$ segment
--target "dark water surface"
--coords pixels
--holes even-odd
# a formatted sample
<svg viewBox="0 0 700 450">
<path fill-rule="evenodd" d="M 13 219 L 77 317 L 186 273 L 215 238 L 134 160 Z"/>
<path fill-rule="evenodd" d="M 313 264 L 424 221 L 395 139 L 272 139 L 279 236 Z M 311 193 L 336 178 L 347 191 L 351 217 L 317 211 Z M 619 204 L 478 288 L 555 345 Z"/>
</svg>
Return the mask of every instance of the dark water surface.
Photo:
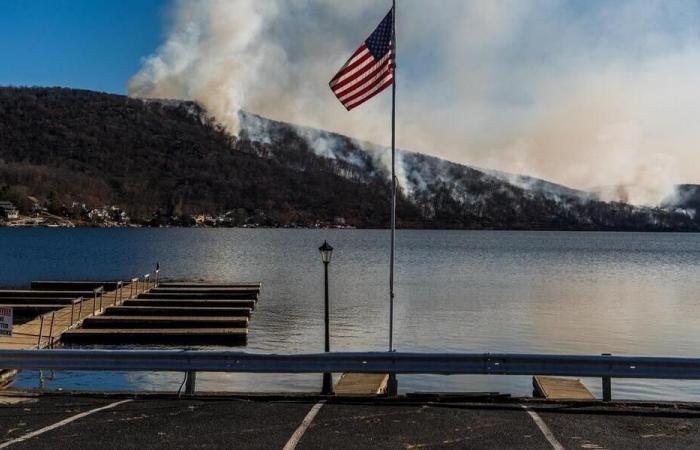
<svg viewBox="0 0 700 450">
<path fill-rule="evenodd" d="M 700 234 L 443 231 L 400 231 L 397 238 L 396 341 L 398 350 L 434 352 L 519 352 L 679 356 L 700 357 Z M 388 329 L 388 231 L 343 230 L 192 229 L 0 229 L 0 285 L 23 286 L 35 279 L 125 279 L 148 272 L 159 260 L 164 276 L 190 279 L 263 281 L 264 289 L 252 320 L 247 352 L 313 352 L 322 350 L 323 308 L 322 266 L 317 249 L 325 238 L 336 248 L 331 265 L 332 350 L 386 350 Z M 183 374 L 113 373 L 55 373 L 52 381 L 41 381 L 38 372 L 25 372 L 18 385 L 31 388 L 43 383 L 55 388 L 172 390 L 180 385 Z M 400 376 L 400 388 L 405 391 L 498 391 L 521 395 L 531 393 L 530 377 L 438 376 Z M 200 374 L 198 390 L 311 390 L 320 387 L 320 376 Z M 614 380 L 614 397 L 700 400 L 700 382 Z M 585 380 L 591 390 L 599 394 L 599 380 Z"/>
</svg>

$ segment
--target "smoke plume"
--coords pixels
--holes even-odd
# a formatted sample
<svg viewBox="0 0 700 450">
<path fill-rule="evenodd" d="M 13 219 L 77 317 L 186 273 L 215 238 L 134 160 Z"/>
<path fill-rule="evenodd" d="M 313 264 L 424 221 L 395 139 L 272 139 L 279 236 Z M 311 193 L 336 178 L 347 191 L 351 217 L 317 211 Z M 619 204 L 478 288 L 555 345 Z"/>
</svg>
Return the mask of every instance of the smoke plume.
<svg viewBox="0 0 700 450">
<path fill-rule="evenodd" d="M 605 197 L 640 204 L 656 204 L 669 194 L 674 184 L 698 182 L 700 128 L 693 123 L 700 113 L 700 6 L 692 1 L 605 0 L 597 2 L 573 2 L 562 0 L 445 0 L 435 3 L 418 0 L 398 0 L 398 144 L 402 147 L 473 165 L 539 177 L 576 188 L 599 190 Z M 328 80 L 385 14 L 390 2 L 315 0 L 176 0 L 173 5 L 166 39 L 129 82 L 129 92 L 132 96 L 197 100 L 233 133 L 238 133 L 238 110 L 243 109 L 275 119 L 331 130 L 383 145 L 389 143 L 390 97 L 387 93 L 348 114 L 327 89 Z"/>
</svg>

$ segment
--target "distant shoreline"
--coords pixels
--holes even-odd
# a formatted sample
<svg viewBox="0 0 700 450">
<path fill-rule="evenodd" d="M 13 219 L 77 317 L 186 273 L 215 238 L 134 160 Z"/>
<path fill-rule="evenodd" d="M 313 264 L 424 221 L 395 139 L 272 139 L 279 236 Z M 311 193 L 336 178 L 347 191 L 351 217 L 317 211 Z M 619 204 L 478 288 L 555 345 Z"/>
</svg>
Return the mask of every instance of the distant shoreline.
<svg viewBox="0 0 700 450">
<path fill-rule="evenodd" d="M 157 226 L 137 224 L 123 225 L 105 225 L 92 224 L 88 225 L 84 224 L 70 226 L 54 225 L 16 225 L 0 224 L 0 229 L 123 229 L 196 229 L 200 230 L 207 229 L 242 229 L 249 230 L 253 229 L 280 230 L 362 230 L 370 231 L 375 230 L 389 230 L 389 226 L 383 227 L 361 227 L 339 226 L 316 227 L 288 226 L 197 226 L 163 225 Z M 405 231 L 487 231 L 510 232 L 520 231 L 525 232 L 570 232 L 619 233 L 656 233 L 669 234 L 673 233 L 690 234 L 695 234 L 700 232 L 696 230 L 642 229 L 600 229 L 578 228 L 528 228 L 524 227 L 504 228 L 472 228 L 450 227 L 437 228 L 425 227 L 403 227 L 399 226 L 396 230 Z"/>
</svg>

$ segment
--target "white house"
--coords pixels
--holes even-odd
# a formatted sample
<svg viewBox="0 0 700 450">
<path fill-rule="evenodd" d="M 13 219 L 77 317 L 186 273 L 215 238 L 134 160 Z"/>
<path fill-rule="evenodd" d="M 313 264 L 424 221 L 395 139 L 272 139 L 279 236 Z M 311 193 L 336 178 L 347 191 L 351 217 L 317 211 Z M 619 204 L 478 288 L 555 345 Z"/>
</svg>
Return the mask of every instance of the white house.
<svg viewBox="0 0 700 450">
<path fill-rule="evenodd" d="M 7 219 L 17 219 L 19 216 L 19 212 L 11 202 L 4 201 L 0 201 L 0 215 Z"/>
</svg>

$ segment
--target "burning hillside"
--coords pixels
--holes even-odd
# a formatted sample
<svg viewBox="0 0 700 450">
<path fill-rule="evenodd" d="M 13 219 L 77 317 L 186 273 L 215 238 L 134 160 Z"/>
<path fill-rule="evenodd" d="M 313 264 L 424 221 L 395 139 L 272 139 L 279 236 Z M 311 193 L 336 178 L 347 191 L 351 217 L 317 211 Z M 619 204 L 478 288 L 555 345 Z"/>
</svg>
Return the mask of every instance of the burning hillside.
<svg viewBox="0 0 700 450">
<path fill-rule="evenodd" d="M 27 88 L 0 88 L 0 200 L 9 200 L 26 209 L 26 198 L 31 195 L 58 213 L 76 202 L 96 206 L 117 205 L 138 222 L 150 223 L 155 214 L 169 218 L 237 211 L 238 222 L 254 215 L 262 226 L 312 226 L 342 218 L 346 224 L 361 227 L 385 227 L 388 222 L 388 176 L 386 168 L 387 149 L 337 134 L 278 122 L 249 114 L 240 114 L 241 131 L 233 137 L 194 102 L 143 101 L 122 96 L 67 89 Z M 625 203 L 600 201 L 590 194 L 541 180 L 475 168 L 404 150 L 399 155 L 399 179 L 401 186 L 398 205 L 399 223 L 401 227 L 491 229 L 700 230 L 693 209 L 670 203 L 663 208 L 634 207 Z M 691 193 L 685 202 L 693 206 Z"/>
</svg>

